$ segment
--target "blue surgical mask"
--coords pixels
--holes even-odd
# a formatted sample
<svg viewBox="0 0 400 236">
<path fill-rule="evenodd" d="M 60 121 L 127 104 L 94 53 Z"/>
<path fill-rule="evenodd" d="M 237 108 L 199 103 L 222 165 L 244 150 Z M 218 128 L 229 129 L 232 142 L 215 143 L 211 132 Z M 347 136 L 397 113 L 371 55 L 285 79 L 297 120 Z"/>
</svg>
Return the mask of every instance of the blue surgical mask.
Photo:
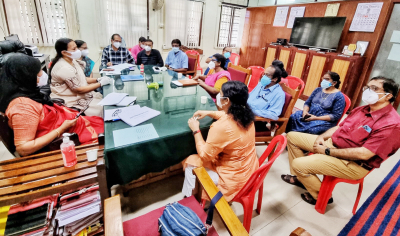
<svg viewBox="0 0 400 236">
<path fill-rule="evenodd" d="M 270 84 L 271 82 L 271 78 L 267 77 L 269 76 L 264 75 L 261 79 L 261 81 L 260 81 L 262 85 L 262 86 L 266 86 Z"/>
<path fill-rule="evenodd" d="M 324 79 L 321 83 L 321 87 L 324 89 L 328 88 L 332 86 L 332 83 Z"/>
<path fill-rule="evenodd" d="M 179 51 L 179 47 L 172 47 L 172 51 L 176 53 L 177 52 Z"/>
<path fill-rule="evenodd" d="M 225 58 L 229 58 L 231 55 L 231 53 L 229 52 L 225 52 L 224 55 Z"/>
</svg>

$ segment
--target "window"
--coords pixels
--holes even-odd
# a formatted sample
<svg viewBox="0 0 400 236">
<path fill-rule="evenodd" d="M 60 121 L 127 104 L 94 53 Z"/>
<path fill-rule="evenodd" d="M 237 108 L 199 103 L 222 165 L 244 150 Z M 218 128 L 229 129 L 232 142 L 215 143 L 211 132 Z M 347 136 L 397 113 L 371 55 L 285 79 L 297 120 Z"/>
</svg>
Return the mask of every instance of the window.
<svg viewBox="0 0 400 236">
<path fill-rule="evenodd" d="M 66 1 L 69 3 L 66 3 L 62 0 L 4 0 L 5 7 L 4 5 L 7 23 L 7 27 L 10 34 L 18 34 L 20 40 L 26 44 L 34 44 L 40 46 L 53 46 L 57 39 L 64 37 L 76 37 L 78 33 L 77 24 L 76 6 L 73 1 Z M 67 25 L 68 21 L 66 18 L 66 12 L 71 12 L 69 21 L 72 25 L 69 29 Z"/>
<path fill-rule="evenodd" d="M 104 47 L 110 44 L 111 35 L 117 33 L 121 35 L 125 44 L 131 47 L 134 45 L 138 44 L 138 41 L 141 36 L 146 37 L 147 35 L 147 1 L 141 0 L 95 0 L 97 16 L 98 28 L 98 37 L 100 41 L 100 46 Z"/>
<path fill-rule="evenodd" d="M 224 47 L 228 46 L 230 47 L 234 47 L 238 46 L 239 31 L 240 23 L 241 9 L 239 8 L 223 5 L 221 8 L 221 12 L 219 30 L 217 47 Z"/>
<path fill-rule="evenodd" d="M 203 2 L 190 1 L 186 0 L 167 0 L 165 6 L 165 10 L 166 14 L 165 19 L 166 19 L 165 26 L 165 33 L 164 42 L 168 49 L 171 47 L 171 41 L 174 39 L 180 39 L 183 45 L 190 47 L 196 47 L 200 46 L 201 34 L 201 27 L 203 12 Z"/>
</svg>

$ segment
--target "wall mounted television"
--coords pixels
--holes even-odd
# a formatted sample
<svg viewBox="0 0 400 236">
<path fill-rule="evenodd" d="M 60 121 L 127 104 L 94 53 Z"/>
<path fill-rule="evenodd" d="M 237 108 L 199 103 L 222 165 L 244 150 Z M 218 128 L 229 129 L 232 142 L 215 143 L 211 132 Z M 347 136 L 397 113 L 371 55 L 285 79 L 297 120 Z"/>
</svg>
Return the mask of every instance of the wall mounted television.
<svg viewBox="0 0 400 236">
<path fill-rule="evenodd" d="M 294 23 L 290 39 L 290 43 L 296 46 L 303 46 L 307 47 L 325 49 L 329 50 L 336 51 L 337 49 L 346 19 L 346 17 L 296 17 Z"/>
</svg>

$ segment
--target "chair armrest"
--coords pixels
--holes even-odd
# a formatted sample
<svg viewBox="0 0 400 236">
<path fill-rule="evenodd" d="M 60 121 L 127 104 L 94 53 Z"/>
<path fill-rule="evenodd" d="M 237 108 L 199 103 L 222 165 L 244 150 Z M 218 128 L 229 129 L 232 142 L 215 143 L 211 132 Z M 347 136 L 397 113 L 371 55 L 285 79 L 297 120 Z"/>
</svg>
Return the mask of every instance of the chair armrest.
<svg viewBox="0 0 400 236">
<path fill-rule="evenodd" d="M 115 195 L 115 196 L 108 198 L 104 201 L 104 215 L 105 235 L 108 236 L 123 236 L 122 216 L 121 209 L 120 197 L 119 195 Z"/>
<path fill-rule="evenodd" d="M 236 235 L 248 235 L 248 233 L 231 208 L 225 198 L 222 197 L 215 206 L 218 212 L 227 228 L 231 235 L 235 236 Z M 212 199 L 219 191 L 206 171 L 204 167 L 200 167 L 193 170 L 194 173 L 197 177 L 198 181 L 204 189 L 209 198 Z"/>
<path fill-rule="evenodd" d="M 284 122 L 289 120 L 289 118 L 281 117 L 278 118 L 278 120 L 274 120 L 270 119 L 257 116 L 255 117 L 255 121 L 271 122 Z"/>
</svg>

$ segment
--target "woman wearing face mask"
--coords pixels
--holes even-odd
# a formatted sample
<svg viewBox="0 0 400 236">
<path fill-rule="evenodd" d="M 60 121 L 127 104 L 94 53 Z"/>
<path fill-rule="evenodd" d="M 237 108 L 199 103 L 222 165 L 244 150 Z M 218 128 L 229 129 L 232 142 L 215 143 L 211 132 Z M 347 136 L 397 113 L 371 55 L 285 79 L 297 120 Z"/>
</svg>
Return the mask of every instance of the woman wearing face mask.
<svg viewBox="0 0 400 236">
<path fill-rule="evenodd" d="M 56 41 L 55 48 L 57 53 L 56 57 L 52 60 L 52 64 L 49 71 L 50 78 L 51 96 L 53 98 L 60 98 L 64 100 L 67 107 L 72 107 L 81 110 L 89 106 L 89 107 L 85 112 L 86 115 L 91 116 L 103 116 L 103 107 L 97 104 L 102 100 L 102 94 L 93 91 L 102 86 L 110 84 L 112 80 L 107 77 L 98 78 L 98 79 L 86 77 L 78 62 L 75 60 L 81 58 L 81 52 L 77 47 L 76 43 L 72 40 L 67 38 L 62 38 Z"/>
<path fill-rule="evenodd" d="M 220 92 L 222 85 L 228 81 L 232 80 L 230 74 L 227 70 L 226 72 L 225 63 L 226 59 L 223 55 L 219 54 L 215 54 L 209 63 L 209 68 L 214 70 L 215 72 L 214 74 L 208 75 L 198 75 L 192 79 L 198 80 L 200 86 L 204 88 L 211 96 L 215 103 L 215 96 Z"/>
<path fill-rule="evenodd" d="M 340 118 L 342 117 L 345 106 L 345 98 L 338 88 L 339 88 L 341 82 L 340 77 L 337 73 L 328 71 L 322 78 L 321 87 L 315 89 L 307 100 L 304 105 L 303 111 L 298 111 L 291 115 L 286 129 L 286 133 L 293 131 L 314 134 L 321 134 L 332 127 L 336 126 Z"/>
<path fill-rule="evenodd" d="M 81 40 L 75 40 L 75 42 L 78 48 L 81 52 L 81 56 L 80 58 L 76 60 L 80 65 L 83 70 L 86 77 L 91 77 L 92 79 L 93 75 L 92 70 L 94 65 L 94 61 L 93 61 L 88 57 L 89 53 L 89 49 L 88 48 L 87 43 Z"/>
<path fill-rule="evenodd" d="M 251 176 L 259 167 L 255 147 L 255 138 L 254 115 L 247 103 L 248 93 L 248 88 L 244 83 L 237 81 L 229 81 L 224 84 L 220 92 L 217 96 L 217 104 L 223 111 L 198 111 L 194 114 L 193 118 L 189 119 L 188 124 L 194 135 L 197 150 L 197 154 L 189 156 L 183 163 L 185 172 L 185 178 L 182 191 L 184 195 L 191 196 L 195 185 L 195 177 L 191 171 L 195 168 L 204 166 L 218 188 L 223 194 L 227 201 L 231 201 L 242 188 Z M 211 125 L 206 142 L 203 138 L 202 134 L 199 129 L 199 123 L 198 119 L 202 119 L 207 116 L 217 120 Z"/>
<path fill-rule="evenodd" d="M 17 151 L 20 155 L 25 156 L 36 152 L 46 146 L 65 132 L 69 133 L 74 132 L 78 134 L 81 143 L 85 144 L 97 142 L 97 133 L 104 133 L 103 119 L 99 117 L 80 116 L 79 118 L 75 119 L 77 112 L 69 108 L 57 106 L 51 102 L 49 97 L 40 93 L 37 87 L 37 80 L 41 67 L 40 62 L 36 58 L 21 54 L 15 54 L 6 61 L 0 76 L 0 111 L 5 113 L 8 118 L 8 123 L 14 132 L 14 142 Z"/>
<path fill-rule="evenodd" d="M 230 58 L 232 52 L 232 48 L 230 47 L 224 47 L 222 53 L 222 54 L 226 59 L 225 66 L 223 67 L 227 68 L 229 63 L 231 62 L 229 58 Z M 205 62 L 208 64 L 212 60 L 213 56 L 209 56 L 211 57 L 207 58 Z M 208 74 L 210 70 L 210 68 L 207 68 L 204 73 L 204 75 L 208 75 Z"/>
</svg>

